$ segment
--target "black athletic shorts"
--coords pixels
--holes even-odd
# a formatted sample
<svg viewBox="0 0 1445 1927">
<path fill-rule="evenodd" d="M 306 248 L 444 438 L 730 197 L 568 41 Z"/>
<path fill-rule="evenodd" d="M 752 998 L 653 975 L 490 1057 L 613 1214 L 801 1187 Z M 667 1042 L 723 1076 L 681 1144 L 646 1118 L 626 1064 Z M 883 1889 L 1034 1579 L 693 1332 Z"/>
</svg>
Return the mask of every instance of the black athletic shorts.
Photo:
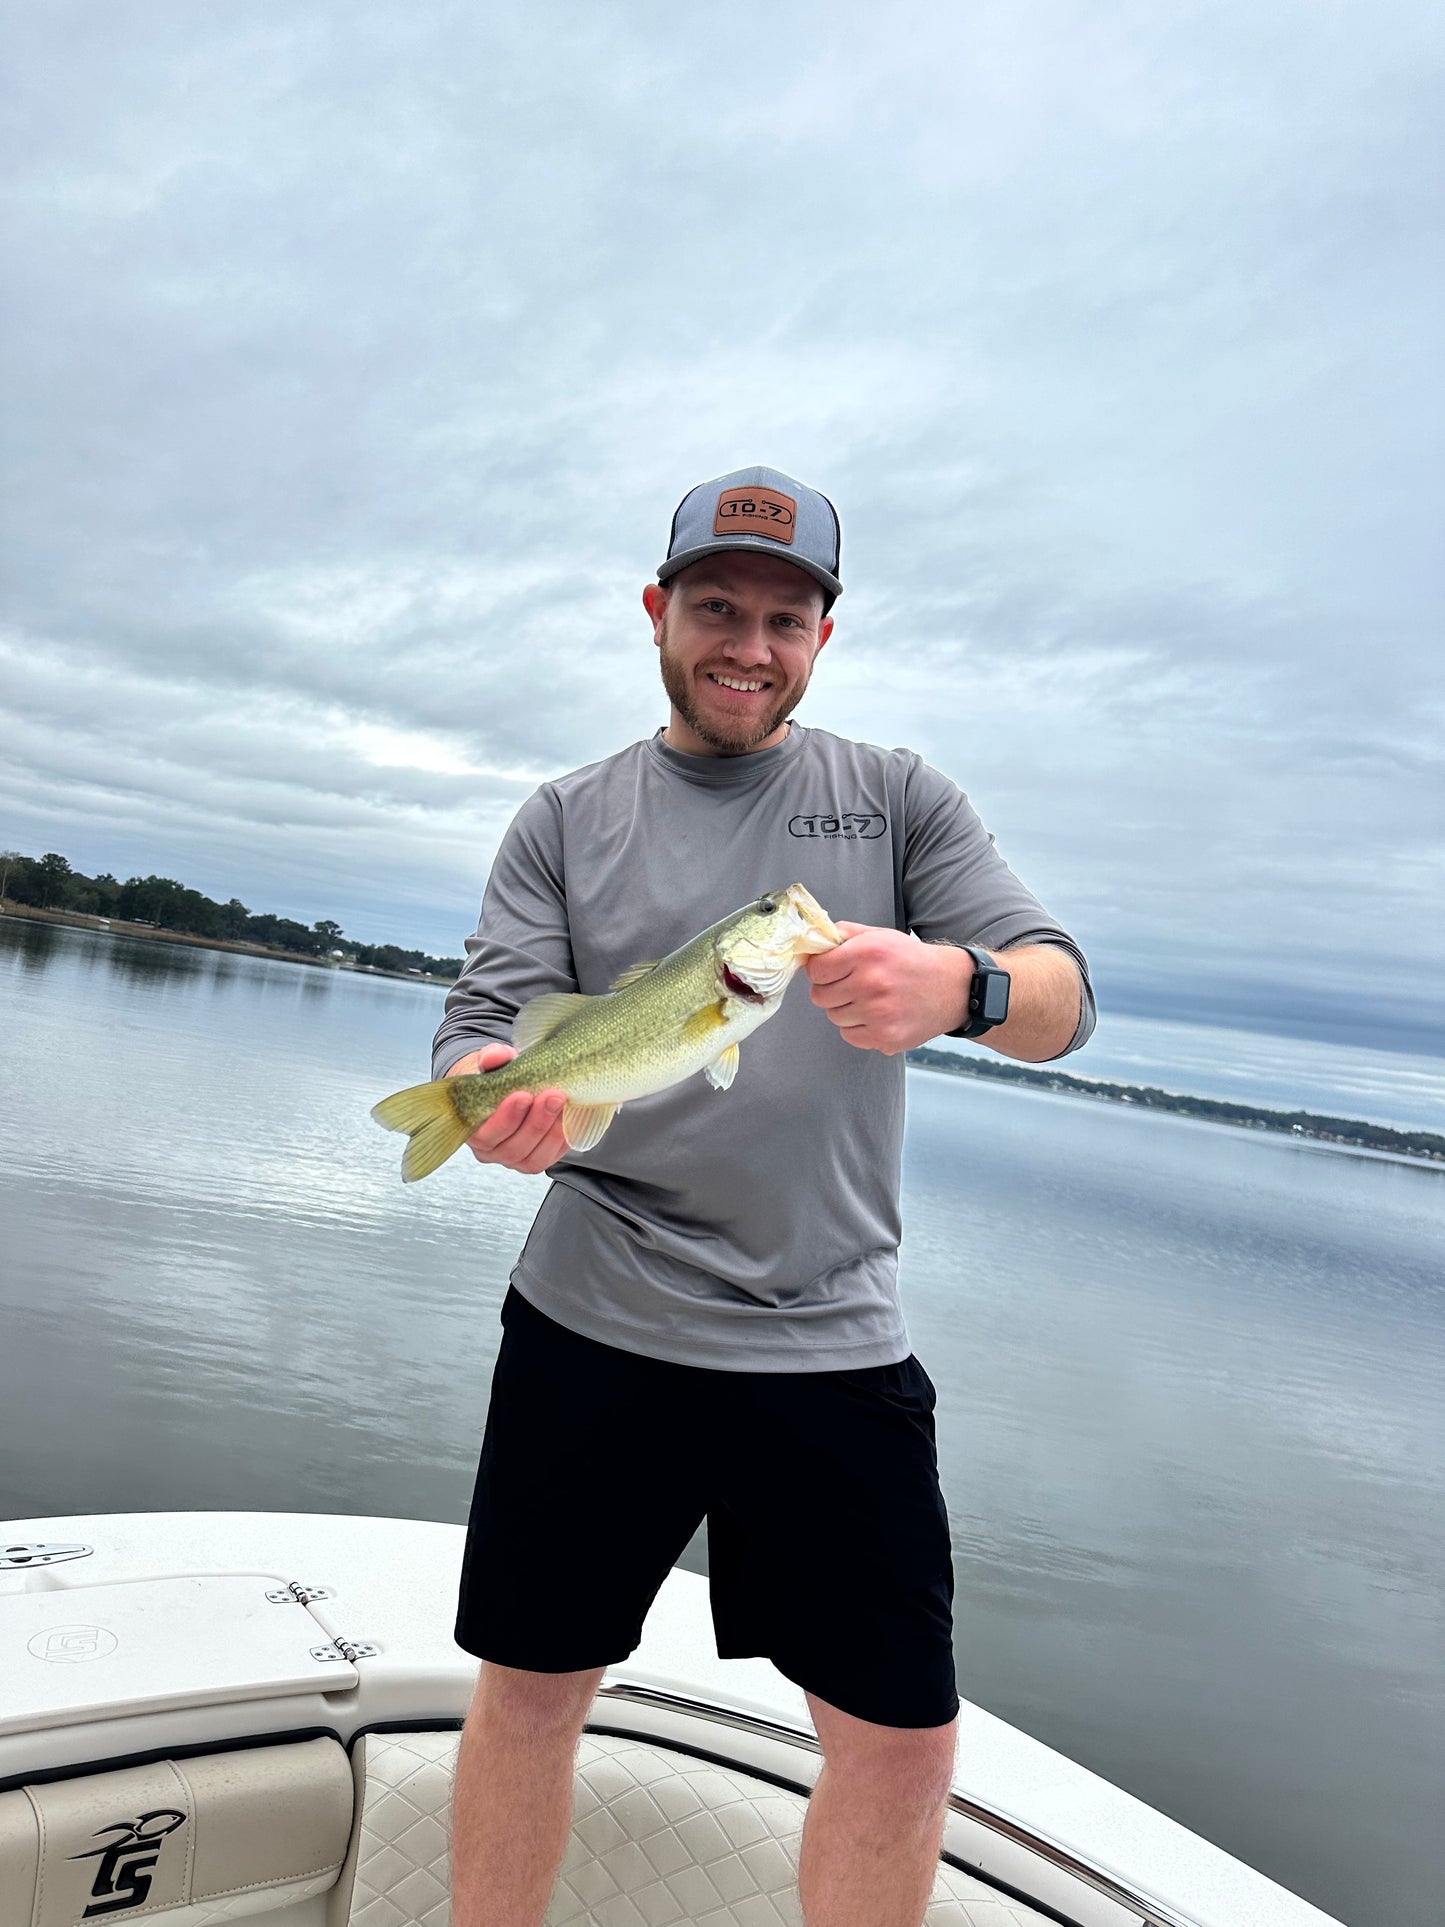
<svg viewBox="0 0 1445 1927">
<path fill-rule="evenodd" d="M 705 1514 L 708 1520 L 711 1605 L 720 1657 L 766 1656 L 794 1683 L 854 1717 L 899 1728 L 945 1725 L 957 1711 L 951 1635 L 952 1572 L 948 1524 L 938 1481 L 933 1422 L 934 1388 L 917 1360 L 855 1370 L 786 1374 L 712 1370 L 661 1361 L 598 1343 L 556 1324 L 513 1289 L 508 1294 L 462 1569 L 456 1636 L 462 1648 L 493 1663 L 540 1672 L 583 1671 L 617 1663 L 636 1649 L 650 1602 Z"/>
</svg>

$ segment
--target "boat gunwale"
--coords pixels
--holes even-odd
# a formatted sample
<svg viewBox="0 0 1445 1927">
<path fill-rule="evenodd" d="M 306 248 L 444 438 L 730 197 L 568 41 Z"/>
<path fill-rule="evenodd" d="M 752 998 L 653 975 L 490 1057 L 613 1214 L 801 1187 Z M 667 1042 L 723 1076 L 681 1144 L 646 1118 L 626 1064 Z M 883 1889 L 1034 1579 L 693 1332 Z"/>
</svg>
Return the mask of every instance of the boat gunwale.
<svg viewBox="0 0 1445 1927">
<path fill-rule="evenodd" d="M 1111 1901 L 1140 1915 L 1140 1927 L 1206 1927 L 1196 1916 L 1182 1914 L 1153 1895 L 1032 1826 L 969 1795 L 949 1791 L 947 1809 L 1032 1852 Z M 786 1743 L 821 1757 L 822 1750 L 815 1734 L 807 1728 L 670 1691 L 630 1682 L 604 1680 L 595 1699 L 623 1702 L 698 1718 Z"/>
</svg>

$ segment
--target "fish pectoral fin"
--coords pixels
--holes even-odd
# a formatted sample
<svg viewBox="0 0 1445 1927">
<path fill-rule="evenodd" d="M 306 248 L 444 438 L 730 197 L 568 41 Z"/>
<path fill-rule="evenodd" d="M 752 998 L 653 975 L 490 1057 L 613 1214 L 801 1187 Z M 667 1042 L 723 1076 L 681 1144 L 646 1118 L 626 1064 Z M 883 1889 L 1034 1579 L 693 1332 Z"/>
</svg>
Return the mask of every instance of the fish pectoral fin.
<svg viewBox="0 0 1445 1927">
<path fill-rule="evenodd" d="M 615 992 L 625 988 L 641 979 L 657 967 L 657 961 L 653 960 L 634 965 L 621 973 L 609 986 L 610 991 Z"/>
<path fill-rule="evenodd" d="M 715 1089 L 725 1090 L 730 1087 L 737 1073 L 740 1057 L 738 1044 L 731 1044 L 712 1063 L 704 1067 L 704 1074 Z"/>
<path fill-rule="evenodd" d="M 512 1024 L 512 1042 L 519 1052 L 548 1037 L 568 1018 L 593 1002 L 593 998 L 580 993 L 555 992 L 542 995 L 528 1002 L 518 1013 Z"/>
<path fill-rule="evenodd" d="M 583 1105 L 569 1100 L 564 1106 L 562 1117 L 563 1132 L 570 1150 L 589 1151 L 600 1141 L 613 1119 L 619 1106 L 615 1104 Z"/>
<path fill-rule="evenodd" d="M 686 1020 L 681 1029 L 681 1037 L 688 1042 L 693 1042 L 704 1038 L 727 1023 L 727 1017 L 723 1002 L 719 1000 L 705 1005 Z"/>
</svg>

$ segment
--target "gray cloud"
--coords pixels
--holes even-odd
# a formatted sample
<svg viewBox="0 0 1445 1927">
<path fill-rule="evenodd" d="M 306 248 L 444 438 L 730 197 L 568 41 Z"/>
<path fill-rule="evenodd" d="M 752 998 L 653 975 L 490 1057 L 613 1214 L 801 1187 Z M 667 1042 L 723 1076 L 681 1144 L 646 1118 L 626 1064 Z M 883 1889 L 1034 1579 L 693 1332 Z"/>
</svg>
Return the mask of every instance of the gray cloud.
<svg viewBox="0 0 1445 1927">
<path fill-rule="evenodd" d="M 844 511 L 846 595 L 804 719 L 916 747 L 968 787 L 1014 865 L 1099 954 L 1121 993 L 1195 1007 L 1202 982 L 1340 984 L 1366 949 L 1404 997 L 1423 994 L 1439 944 L 1445 882 L 1439 648 L 1440 273 L 1432 236 L 1442 27 L 1420 0 L 1160 8 L 1156 4 L 788 9 L 743 32 L 650 5 L 543 5 L 505 19 L 468 8 L 253 4 L 202 14 L 175 4 L 37 9 L 10 23 L 15 109 L 4 186 L 11 383 L 0 842 L 61 848 L 86 867 L 172 870 L 216 894 L 454 952 L 502 825 L 529 783 L 630 741 L 662 718 L 638 597 L 684 487 L 745 460 L 768 459 L 829 489 Z"/>
</svg>

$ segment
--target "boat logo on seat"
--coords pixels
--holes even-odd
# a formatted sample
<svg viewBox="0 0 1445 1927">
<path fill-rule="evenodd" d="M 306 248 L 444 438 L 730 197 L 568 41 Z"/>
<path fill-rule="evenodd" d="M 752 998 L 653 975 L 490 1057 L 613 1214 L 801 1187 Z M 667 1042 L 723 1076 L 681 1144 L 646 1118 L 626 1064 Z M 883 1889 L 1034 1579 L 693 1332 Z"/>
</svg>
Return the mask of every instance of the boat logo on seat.
<svg viewBox="0 0 1445 1927">
<path fill-rule="evenodd" d="M 96 1830 L 95 1838 L 107 1833 L 119 1836 L 101 1846 L 68 1857 L 74 1860 L 96 1857 L 100 1858 L 91 1892 L 93 1902 L 84 1909 L 82 1919 L 142 1906 L 151 1891 L 154 1869 L 165 1837 L 184 1825 L 188 1815 L 176 1809 L 155 1809 L 142 1814 L 132 1821 L 117 1822 Z"/>
</svg>

